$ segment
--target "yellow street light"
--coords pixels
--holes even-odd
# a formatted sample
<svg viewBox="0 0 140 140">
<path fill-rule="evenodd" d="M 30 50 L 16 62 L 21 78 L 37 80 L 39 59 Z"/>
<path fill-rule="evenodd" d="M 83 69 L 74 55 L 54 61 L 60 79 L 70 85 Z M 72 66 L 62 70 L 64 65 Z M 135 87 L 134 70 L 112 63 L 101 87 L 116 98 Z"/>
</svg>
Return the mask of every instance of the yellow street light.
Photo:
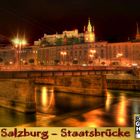
<svg viewBox="0 0 140 140">
<path fill-rule="evenodd" d="M 62 60 L 64 65 L 64 58 L 67 54 L 67 52 L 65 51 L 61 51 L 60 53 L 62 56 Z"/>
<path fill-rule="evenodd" d="M 90 52 L 90 53 L 95 54 L 96 52 L 96 50 L 95 49 L 91 49 Z"/>
<path fill-rule="evenodd" d="M 92 54 L 90 54 L 89 57 L 92 58 L 95 56 Z"/>
<path fill-rule="evenodd" d="M 61 51 L 60 54 L 64 56 L 67 55 L 67 52 L 63 51 Z"/>
<path fill-rule="evenodd" d="M 24 39 L 14 38 L 12 41 L 15 46 L 18 47 L 25 46 L 27 43 L 28 42 Z"/>
<path fill-rule="evenodd" d="M 21 62 L 20 63 L 20 58 L 21 48 L 27 44 L 27 41 L 24 39 L 14 38 L 12 41 L 14 46 L 17 50 L 16 53 L 17 51 L 16 56 L 16 60 L 17 66 L 20 66 Z"/>
<path fill-rule="evenodd" d="M 121 53 L 117 53 L 116 57 L 119 58 L 123 56 L 123 54 Z"/>
<path fill-rule="evenodd" d="M 27 43 L 28 42 L 24 39 L 22 40 L 21 41 L 21 45 L 25 46 Z"/>
</svg>

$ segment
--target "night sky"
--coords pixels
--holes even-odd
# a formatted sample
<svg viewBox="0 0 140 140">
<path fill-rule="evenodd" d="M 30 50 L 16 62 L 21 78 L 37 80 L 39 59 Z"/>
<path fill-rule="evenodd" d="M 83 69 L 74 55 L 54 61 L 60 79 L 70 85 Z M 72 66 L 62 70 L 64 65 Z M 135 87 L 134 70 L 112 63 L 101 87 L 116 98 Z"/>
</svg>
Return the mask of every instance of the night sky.
<svg viewBox="0 0 140 140">
<path fill-rule="evenodd" d="M 32 42 L 43 36 L 44 33 L 51 34 L 56 33 L 56 32 L 60 33 L 64 30 L 70 30 L 78 28 L 80 32 L 83 32 L 83 26 L 86 25 L 89 17 L 91 18 L 91 22 L 95 27 L 95 31 L 97 40 L 118 41 L 127 41 L 128 38 L 133 39 L 136 32 L 136 22 L 140 23 L 140 0 L 68 0 L 11 0 L 1 0 L 0 7 L 0 34 L 1 34 L 9 38 L 11 38 L 17 34 L 17 32 L 22 35 L 25 34 L 29 42 Z"/>
</svg>

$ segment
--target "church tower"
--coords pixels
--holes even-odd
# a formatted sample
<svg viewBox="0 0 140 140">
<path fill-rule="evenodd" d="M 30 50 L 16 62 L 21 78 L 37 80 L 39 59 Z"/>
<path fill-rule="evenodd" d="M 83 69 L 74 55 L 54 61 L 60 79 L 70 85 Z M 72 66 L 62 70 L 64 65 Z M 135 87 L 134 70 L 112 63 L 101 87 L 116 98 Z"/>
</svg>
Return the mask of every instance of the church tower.
<svg viewBox="0 0 140 140">
<path fill-rule="evenodd" d="M 92 28 L 91 24 L 90 19 L 89 17 L 88 22 L 87 28 L 84 28 L 84 39 L 85 43 L 90 43 L 95 42 L 95 36 L 94 29 L 94 25 Z"/>
<path fill-rule="evenodd" d="M 137 24 L 137 29 L 136 36 L 136 40 L 140 40 L 140 33 L 138 23 Z"/>
</svg>

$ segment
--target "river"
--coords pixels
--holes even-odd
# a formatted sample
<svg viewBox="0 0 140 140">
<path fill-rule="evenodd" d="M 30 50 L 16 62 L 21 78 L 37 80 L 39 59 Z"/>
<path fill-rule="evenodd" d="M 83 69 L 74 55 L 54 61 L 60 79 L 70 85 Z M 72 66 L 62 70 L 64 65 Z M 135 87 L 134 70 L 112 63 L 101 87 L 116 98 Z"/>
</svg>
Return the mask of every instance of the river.
<svg viewBox="0 0 140 140">
<path fill-rule="evenodd" d="M 127 91 L 107 90 L 107 97 L 97 97 L 93 96 L 79 95 L 72 93 L 66 93 L 54 92 L 54 86 L 36 85 L 35 90 L 35 94 L 36 106 L 37 114 L 26 114 L 1 107 L 0 108 L 0 127 L 4 127 L 13 126 L 20 127 L 25 126 L 23 127 L 34 126 L 53 127 L 58 126 L 62 127 L 66 126 L 81 127 L 97 127 L 120 126 L 133 126 L 133 114 L 140 114 L 140 92 Z"/>
</svg>

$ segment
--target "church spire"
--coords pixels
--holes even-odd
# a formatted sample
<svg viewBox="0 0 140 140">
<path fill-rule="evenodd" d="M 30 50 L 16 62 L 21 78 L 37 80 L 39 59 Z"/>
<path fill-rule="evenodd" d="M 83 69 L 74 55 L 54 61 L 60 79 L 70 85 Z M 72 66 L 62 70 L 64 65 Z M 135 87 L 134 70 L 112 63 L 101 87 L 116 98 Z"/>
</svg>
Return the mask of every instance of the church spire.
<svg viewBox="0 0 140 140">
<path fill-rule="evenodd" d="M 87 31 L 90 32 L 92 32 L 92 27 L 90 22 L 90 18 L 89 17 L 88 22 Z"/>
<path fill-rule="evenodd" d="M 91 26 L 90 17 L 88 20 L 88 25 L 86 26 L 87 28 L 87 30 L 84 30 L 84 41 L 87 43 L 91 43 L 95 42 L 95 35 L 94 30 L 94 26 Z"/>
</svg>

